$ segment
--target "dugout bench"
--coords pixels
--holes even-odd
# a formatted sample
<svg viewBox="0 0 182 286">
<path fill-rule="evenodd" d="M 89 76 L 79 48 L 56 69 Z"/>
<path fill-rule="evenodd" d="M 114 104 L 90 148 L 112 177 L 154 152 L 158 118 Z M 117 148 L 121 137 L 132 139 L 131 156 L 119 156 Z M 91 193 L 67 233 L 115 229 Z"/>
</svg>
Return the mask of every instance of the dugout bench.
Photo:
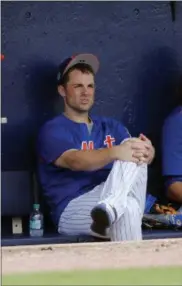
<svg viewBox="0 0 182 286">
<path fill-rule="evenodd" d="M 16 171 L 2 172 L 2 180 L 1 184 L 2 196 L 1 206 L 2 214 L 2 246 L 30 245 L 47 244 L 69 243 L 82 242 L 95 242 L 102 241 L 104 240 L 88 236 L 83 235 L 77 236 L 73 236 L 59 235 L 56 230 L 49 216 L 49 210 L 44 201 L 41 195 L 37 181 L 33 172 L 25 171 Z M 30 237 L 28 231 L 29 215 L 32 210 L 32 206 L 35 201 L 39 201 L 41 206 L 41 211 L 43 212 L 45 224 L 43 237 Z M 149 239 L 172 238 L 182 237 L 182 231 L 166 230 L 143 230 L 143 239 Z"/>
</svg>

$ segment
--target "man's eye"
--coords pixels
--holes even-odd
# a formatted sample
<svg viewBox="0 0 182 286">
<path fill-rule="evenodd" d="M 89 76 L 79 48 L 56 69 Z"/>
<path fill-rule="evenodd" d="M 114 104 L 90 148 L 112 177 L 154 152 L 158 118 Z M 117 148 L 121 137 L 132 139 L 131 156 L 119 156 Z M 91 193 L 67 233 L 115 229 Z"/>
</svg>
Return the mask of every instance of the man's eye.
<svg viewBox="0 0 182 286">
<path fill-rule="evenodd" d="M 83 86 L 80 85 L 76 85 L 75 88 L 79 88 Z"/>
</svg>

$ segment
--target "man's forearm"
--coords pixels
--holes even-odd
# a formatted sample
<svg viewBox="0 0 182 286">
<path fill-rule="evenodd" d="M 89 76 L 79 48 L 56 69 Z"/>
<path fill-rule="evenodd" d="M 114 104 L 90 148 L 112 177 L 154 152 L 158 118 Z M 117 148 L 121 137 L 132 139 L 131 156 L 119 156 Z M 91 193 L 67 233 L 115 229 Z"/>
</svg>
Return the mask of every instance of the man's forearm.
<svg viewBox="0 0 182 286">
<path fill-rule="evenodd" d="M 68 168 L 74 171 L 92 171 L 97 170 L 102 168 L 106 165 L 112 162 L 116 159 L 114 150 L 114 146 L 113 148 L 109 148 L 94 150 L 75 150 L 71 151 L 57 159 L 54 163 L 59 167 L 63 167 Z"/>
<path fill-rule="evenodd" d="M 116 160 L 126 161 L 131 162 L 138 163 L 140 162 L 139 157 L 143 154 L 144 157 L 148 153 L 147 149 L 148 147 L 148 143 L 144 142 L 143 143 L 140 139 L 132 138 L 122 144 L 114 146 L 110 148 L 99 149 L 89 150 L 69 150 L 59 157 L 54 163 L 57 167 L 68 168 L 74 171 L 90 171 L 97 170 L 102 168 L 108 164 Z"/>
</svg>

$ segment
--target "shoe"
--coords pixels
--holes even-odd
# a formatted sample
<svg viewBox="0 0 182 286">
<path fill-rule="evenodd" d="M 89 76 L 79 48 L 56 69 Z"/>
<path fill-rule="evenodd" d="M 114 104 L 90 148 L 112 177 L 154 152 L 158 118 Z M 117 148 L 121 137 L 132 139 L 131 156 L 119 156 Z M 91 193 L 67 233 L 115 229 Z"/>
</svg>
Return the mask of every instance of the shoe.
<svg viewBox="0 0 182 286">
<path fill-rule="evenodd" d="M 106 241 L 110 240 L 110 235 L 108 227 L 106 230 L 106 235 L 104 235 L 104 236 L 100 234 L 98 232 L 94 232 L 91 228 L 90 234 L 92 234 L 90 235 L 96 238 L 100 239 L 104 241 L 105 240 Z"/>
<path fill-rule="evenodd" d="M 111 207 L 109 209 L 108 206 L 104 203 L 99 204 L 91 210 L 91 216 L 93 220 L 93 222 L 91 226 L 91 230 L 95 233 L 96 233 L 102 236 L 107 236 L 107 231 L 106 233 L 107 228 L 111 226 L 114 221 L 115 216 L 116 218 L 114 211 Z"/>
</svg>

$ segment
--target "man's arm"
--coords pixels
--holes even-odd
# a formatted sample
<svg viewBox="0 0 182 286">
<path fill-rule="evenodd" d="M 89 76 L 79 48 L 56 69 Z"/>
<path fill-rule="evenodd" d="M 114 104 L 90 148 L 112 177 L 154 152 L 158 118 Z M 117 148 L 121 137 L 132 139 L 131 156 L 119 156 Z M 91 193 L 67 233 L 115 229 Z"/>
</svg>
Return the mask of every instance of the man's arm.
<svg viewBox="0 0 182 286">
<path fill-rule="evenodd" d="M 105 148 L 107 149 L 91 150 L 69 150 L 64 153 L 59 158 L 54 161 L 54 164 L 58 167 L 67 168 L 72 170 L 73 171 L 91 171 L 103 168 L 106 165 L 110 163 L 115 160 L 113 150 L 109 149 Z"/>
<path fill-rule="evenodd" d="M 58 167 L 68 168 L 74 171 L 90 171 L 97 170 L 102 168 L 106 165 L 116 160 L 128 161 L 138 163 L 139 159 L 135 154 L 139 151 L 146 155 L 147 151 L 148 143 L 144 142 L 136 138 L 132 138 L 120 145 L 114 146 L 111 148 L 107 148 L 95 150 L 69 150 L 65 152 L 53 162 Z"/>
<path fill-rule="evenodd" d="M 182 158 L 181 154 L 182 150 L 181 146 L 182 134 L 182 125 L 181 116 L 182 116 L 180 112 L 174 113 L 165 120 L 162 132 L 162 165 L 163 175 L 165 180 L 166 192 L 167 197 L 171 200 L 177 202 L 182 203 Z"/>
</svg>

